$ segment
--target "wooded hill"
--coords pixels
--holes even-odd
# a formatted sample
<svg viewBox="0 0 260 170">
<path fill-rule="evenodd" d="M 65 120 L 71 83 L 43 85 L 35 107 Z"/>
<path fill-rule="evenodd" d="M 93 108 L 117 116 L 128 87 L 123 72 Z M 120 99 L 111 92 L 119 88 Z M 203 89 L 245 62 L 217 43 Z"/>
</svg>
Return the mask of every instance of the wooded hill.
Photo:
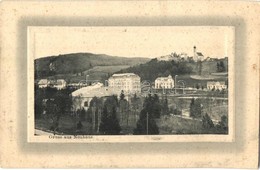
<svg viewBox="0 0 260 170">
<path fill-rule="evenodd" d="M 134 66 L 118 71 L 117 73 L 125 73 L 129 72 L 137 74 L 141 77 L 142 80 L 147 80 L 154 81 L 157 77 L 166 76 L 173 75 L 171 76 L 178 75 L 182 75 L 199 74 L 199 63 L 198 62 L 190 61 L 173 61 L 175 60 L 167 61 L 159 61 L 155 58 L 147 62 L 147 63 Z M 227 70 L 227 66 L 228 62 L 227 58 L 223 58 L 221 59 L 214 59 L 210 61 L 203 61 L 200 63 L 201 65 L 201 75 L 210 75 L 211 73 L 222 72 L 226 72 Z M 221 62 L 224 67 L 220 70 L 217 65 Z"/>
<path fill-rule="evenodd" d="M 35 77 L 36 79 L 45 78 L 52 76 L 58 75 L 75 74 L 81 74 L 86 71 L 92 69 L 97 66 L 125 66 L 123 68 L 127 66 L 132 66 L 147 62 L 150 59 L 144 58 L 131 58 L 112 56 L 107 55 L 103 54 L 81 53 L 74 53 L 72 54 L 67 54 L 56 56 L 52 56 L 36 59 L 34 65 L 35 63 Z"/>
</svg>

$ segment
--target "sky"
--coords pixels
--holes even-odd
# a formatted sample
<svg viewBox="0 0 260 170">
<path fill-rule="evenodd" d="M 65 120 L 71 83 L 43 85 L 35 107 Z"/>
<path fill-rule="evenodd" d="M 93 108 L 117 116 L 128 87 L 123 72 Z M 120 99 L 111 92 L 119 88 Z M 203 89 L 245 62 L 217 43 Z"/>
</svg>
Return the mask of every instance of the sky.
<svg viewBox="0 0 260 170">
<path fill-rule="evenodd" d="M 171 26 L 153 26 L 149 27 L 145 26 L 135 27 L 124 27 L 118 26 L 116 27 L 33 27 L 28 30 L 35 36 L 28 37 L 33 41 L 33 47 L 29 47 L 29 49 L 34 48 L 34 57 L 38 58 L 55 55 L 82 52 L 88 52 L 98 54 L 104 54 L 123 57 L 144 57 L 153 58 L 165 55 L 171 54 L 172 52 L 181 53 L 183 52 L 188 54 L 189 56 L 193 56 L 193 47 L 197 46 L 197 52 L 201 52 L 206 57 L 216 57 L 221 58 L 227 56 L 233 56 L 234 52 L 234 27 L 200 26 L 195 27 Z"/>
</svg>

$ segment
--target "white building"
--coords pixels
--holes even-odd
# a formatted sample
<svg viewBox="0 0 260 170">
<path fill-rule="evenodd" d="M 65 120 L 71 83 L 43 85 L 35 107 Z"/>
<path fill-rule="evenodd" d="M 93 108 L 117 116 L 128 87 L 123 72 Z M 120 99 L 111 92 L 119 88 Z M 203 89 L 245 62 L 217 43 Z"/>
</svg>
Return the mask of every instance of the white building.
<svg viewBox="0 0 260 170">
<path fill-rule="evenodd" d="M 204 60 L 204 56 L 201 52 L 197 52 L 196 46 L 194 46 L 194 57 L 193 55 L 194 59 L 195 62 Z"/>
<path fill-rule="evenodd" d="M 65 80 L 63 79 L 58 79 L 54 82 L 53 87 L 59 90 L 64 89 L 65 89 L 67 84 Z"/>
<path fill-rule="evenodd" d="M 78 109 L 84 108 L 86 111 L 90 105 L 91 100 L 95 97 L 101 98 L 102 97 L 106 97 L 114 95 L 120 95 L 121 91 L 119 90 L 117 90 L 117 91 L 109 87 L 103 87 L 105 86 L 101 83 L 97 83 L 90 86 L 84 87 L 77 90 L 72 93 L 73 107 L 74 111 L 76 111 Z"/>
<path fill-rule="evenodd" d="M 64 79 L 52 80 L 45 79 L 41 79 L 38 83 L 39 88 L 43 88 L 52 87 L 58 89 L 58 90 L 65 89 L 67 85 L 66 81 Z"/>
<path fill-rule="evenodd" d="M 169 77 L 158 77 L 155 81 L 155 89 L 170 89 L 174 88 L 174 81 L 171 75 L 167 76 Z"/>
<path fill-rule="evenodd" d="M 220 90 L 227 89 L 227 84 L 226 86 L 224 81 L 219 81 L 221 82 L 217 81 L 208 81 L 207 84 L 207 89 L 210 90 L 214 89 L 215 90 Z"/>
<path fill-rule="evenodd" d="M 49 83 L 50 82 L 46 79 L 41 79 L 38 83 L 39 88 L 44 88 L 48 87 Z"/>
<path fill-rule="evenodd" d="M 108 80 L 108 86 L 111 88 L 115 89 L 116 91 L 118 90 L 122 91 L 123 90 L 125 94 L 129 94 L 140 93 L 141 91 L 141 80 L 139 76 L 133 73 L 124 73 L 122 74 L 113 74 Z"/>
</svg>

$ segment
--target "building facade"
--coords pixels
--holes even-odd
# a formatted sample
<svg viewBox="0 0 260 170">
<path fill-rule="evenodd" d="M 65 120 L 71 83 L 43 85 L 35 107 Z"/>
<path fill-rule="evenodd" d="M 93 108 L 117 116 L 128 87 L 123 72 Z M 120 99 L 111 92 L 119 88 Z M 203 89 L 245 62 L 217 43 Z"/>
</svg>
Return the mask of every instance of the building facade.
<svg viewBox="0 0 260 170">
<path fill-rule="evenodd" d="M 139 76 L 133 73 L 124 73 L 122 74 L 113 74 L 108 80 L 108 86 L 116 90 L 123 90 L 125 94 L 129 94 L 140 93 L 141 91 L 141 80 Z"/>
<path fill-rule="evenodd" d="M 210 90 L 222 90 L 225 89 L 223 90 L 227 89 L 227 86 L 224 81 L 208 81 L 207 84 L 207 89 Z"/>
<path fill-rule="evenodd" d="M 174 81 L 171 75 L 167 76 L 169 77 L 158 77 L 155 81 L 155 89 L 170 89 L 174 88 Z"/>
<path fill-rule="evenodd" d="M 46 79 L 41 79 L 38 83 L 39 88 L 47 88 L 49 84 L 49 81 Z"/>
<path fill-rule="evenodd" d="M 57 90 L 65 89 L 67 85 L 66 81 L 63 79 L 59 79 L 57 80 L 56 80 L 54 84 L 53 83 L 54 88 L 59 89 Z"/>
<path fill-rule="evenodd" d="M 66 81 L 63 79 L 51 80 L 45 79 L 41 79 L 38 83 L 39 88 L 45 88 L 50 87 L 58 89 L 58 90 L 65 89 L 67 85 Z"/>
</svg>

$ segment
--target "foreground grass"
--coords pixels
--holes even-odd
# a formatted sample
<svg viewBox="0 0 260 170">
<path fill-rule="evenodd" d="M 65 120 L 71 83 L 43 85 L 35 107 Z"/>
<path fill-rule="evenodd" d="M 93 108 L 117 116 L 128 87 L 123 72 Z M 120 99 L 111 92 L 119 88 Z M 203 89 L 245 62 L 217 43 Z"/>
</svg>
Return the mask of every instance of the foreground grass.
<svg viewBox="0 0 260 170">
<path fill-rule="evenodd" d="M 197 119 L 186 119 L 181 117 L 173 116 L 162 116 L 160 119 L 156 120 L 157 124 L 159 128 L 160 135 L 179 134 L 227 134 L 227 131 L 220 131 L 215 128 L 211 129 L 204 129 L 202 125 L 202 121 Z M 58 134 L 69 135 L 100 135 L 99 133 L 95 132 L 93 132 L 91 123 L 90 123 L 86 121 L 82 121 L 83 128 L 79 131 L 76 128 L 76 127 L 78 120 L 71 116 L 67 115 L 63 115 L 60 120 L 59 125 L 59 127 L 56 133 Z M 136 126 L 136 122 L 137 120 L 130 118 L 128 124 L 124 122 L 124 123 L 121 124 L 121 131 L 120 135 L 132 135 L 133 131 Z M 46 119 L 42 118 L 35 121 L 35 128 L 43 131 L 50 132 L 50 128 L 52 124 Z"/>
<path fill-rule="evenodd" d="M 202 121 L 197 119 L 186 119 L 181 117 L 173 116 L 162 116 L 160 120 L 157 123 L 159 127 L 160 131 L 160 134 L 227 134 L 227 131 L 220 130 L 215 128 L 209 129 L 205 129 L 202 125 Z"/>
</svg>

